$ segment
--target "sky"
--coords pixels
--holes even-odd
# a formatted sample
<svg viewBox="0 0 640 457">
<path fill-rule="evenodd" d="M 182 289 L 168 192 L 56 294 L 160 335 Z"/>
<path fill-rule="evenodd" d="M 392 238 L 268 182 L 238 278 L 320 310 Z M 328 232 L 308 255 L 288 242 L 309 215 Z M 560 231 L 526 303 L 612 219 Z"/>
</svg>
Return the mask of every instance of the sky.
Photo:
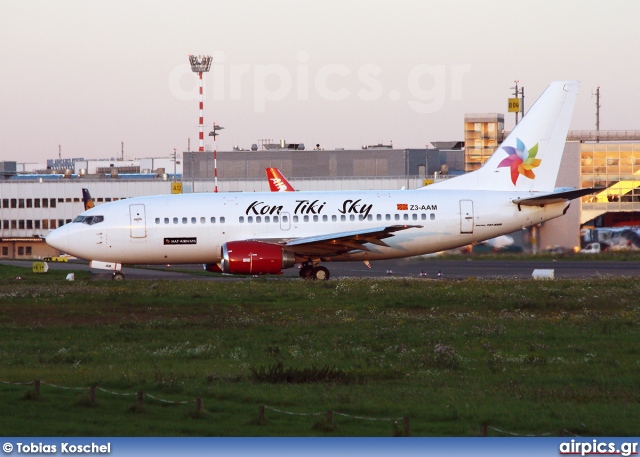
<svg viewBox="0 0 640 457">
<path fill-rule="evenodd" d="M 213 55 L 212 69 L 204 75 L 204 133 L 207 146 L 213 121 L 225 128 L 217 141 L 217 149 L 247 148 L 265 138 L 332 148 L 354 148 L 383 142 L 399 148 L 421 148 L 434 141 L 463 140 L 464 113 L 504 113 L 506 130 L 513 128 L 515 115 L 506 111 L 516 80 L 525 91 L 524 106 L 528 108 L 552 80 L 580 80 L 581 88 L 571 126 L 575 130 L 596 129 L 596 89 L 600 86 L 600 130 L 640 130 L 640 91 L 637 83 L 640 67 L 638 56 L 640 4 L 637 0 L 474 0 L 332 0 L 314 1 L 292 0 L 179 0 L 0 0 L 0 160 L 39 164 L 53 158 L 119 158 L 124 143 L 124 158 L 160 157 L 198 147 L 198 77 L 189 66 L 188 55 Z"/>
</svg>

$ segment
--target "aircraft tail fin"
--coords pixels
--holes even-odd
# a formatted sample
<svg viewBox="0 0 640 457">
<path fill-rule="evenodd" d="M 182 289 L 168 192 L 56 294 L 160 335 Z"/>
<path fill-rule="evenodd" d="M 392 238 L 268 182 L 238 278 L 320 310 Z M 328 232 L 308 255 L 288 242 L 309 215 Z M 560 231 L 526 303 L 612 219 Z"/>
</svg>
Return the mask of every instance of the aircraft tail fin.
<svg viewBox="0 0 640 457">
<path fill-rule="evenodd" d="M 271 192 L 291 192 L 296 191 L 277 168 L 266 168 L 266 172 Z"/>
<path fill-rule="evenodd" d="M 83 201 L 84 205 L 84 209 L 85 211 L 94 207 L 95 205 L 88 189 L 86 188 L 82 188 Z"/>
<path fill-rule="evenodd" d="M 430 188 L 474 190 L 554 191 L 578 89 L 578 81 L 557 81 L 551 83 L 509 135 L 481 168 L 475 171 L 428 186 Z"/>
</svg>

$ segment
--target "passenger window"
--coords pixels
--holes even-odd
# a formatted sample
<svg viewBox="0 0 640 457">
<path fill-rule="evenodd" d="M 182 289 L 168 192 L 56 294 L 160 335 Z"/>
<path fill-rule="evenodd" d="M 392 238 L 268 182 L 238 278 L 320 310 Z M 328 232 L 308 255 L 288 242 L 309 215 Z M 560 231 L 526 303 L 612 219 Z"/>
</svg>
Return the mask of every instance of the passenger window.
<svg viewBox="0 0 640 457">
<path fill-rule="evenodd" d="M 418 220 L 418 216 L 417 214 L 413 214 L 412 217 L 413 220 Z"/>
<path fill-rule="evenodd" d="M 293 217 L 293 222 L 296 223 L 298 222 L 298 217 L 299 216 L 295 215 Z"/>
<path fill-rule="evenodd" d="M 215 217 L 211 217 L 210 221 L 211 223 L 215 223 L 216 222 L 216 218 Z"/>
<path fill-rule="evenodd" d="M 279 221 L 279 217 L 277 216 L 273 216 L 273 222 L 277 223 Z"/>
<path fill-rule="evenodd" d="M 403 216 L 403 219 L 406 220 L 404 221 L 409 220 L 409 215 L 405 213 Z"/>
<path fill-rule="evenodd" d="M 220 223 L 225 223 L 225 217 L 220 217 Z"/>
<path fill-rule="evenodd" d="M 332 222 L 336 222 L 337 221 L 337 217 L 336 215 L 332 215 L 331 218 Z"/>
<path fill-rule="evenodd" d="M 270 221 L 270 216 L 265 216 L 265 223 L 269 223 Z"/>
<path fill-rule="evenodd" d="M 424 214 L 421 214 L 421 218 L 422 220 L 426 220 L 426 214 L 422 213 Z"/>
<path fill-rule="evenodd" d="M 253 218 L 252 216 L 248 216 L 247 219 L 248 223 L 253 223 Z"/>
<path fill-rule="evenodd" d="M 341 221 L 346 221 L 346 215 L 341 215 Z"/>
<path fill-rule="evenodd" d="M 327 222 L 328 221 L 328 217 L 327 215 L 323 215 L 323 222 Z"/>
<path fill-rule="evenodd" d="M 187 224 L 188 220 L 187 217 L 183 217 L 182 219 L 182 223 L 185 224 Z"/>
<path fill-rule="evenodd" d="M 430 219 L 433 220 L 435 220 L 435 214 L 433 213 L 430 214 Z"/>
<path fill-rule="evenodd" d="M 395 220 L 400 220 L 400 216 L 399 214 L 395 214 Z"/>
<path fill-rule="evenodd" d="M 261 216 L 256 216 L 256 223 L 261 223 Z"/>
<path fill-rule="evenodd" d="M 386 220 L 389 221 L 391 220 L 391 218 L 390 214 L 386 214 L 385 217 Z"/>
<path fill-rule="evenodd" d="M 160 224 L 160 218 L 155 218 L 155 222 L 156 224 Z"/>
<path fill-rule="evenodd" d="M 165 217 L 164 220 L 164 224 L 169 224 L 170 220 L 169 222 L 169 218 Z"/>
<path fill-rule="evenodd" d="M 354 221 L 355 219 L 355 215 L 351 214 L 353 215 L 350 215 L 350 221 Z"/>
<path fill-rule="evenodd" d="M 304 216 L 303 217 L 303 221 L 305 222 L 309 222 L 309 217 L 310 216 L 306 215 Z"/>
<path fill-rule="evenodd" d="M 359 221 L 363 221 L 364 219 L 364 215 L 359 215 L 358 218 Z"/>
<path fill-rule="evenodd" d="M 313 217 L 313 221 L 316 222 L 318 222 L 319 219 L 317 215 L 314 215 Z"/>
<path fill-rule="evenodd" d="M 173 218 L 173 223 L 176 224 L 178 224 L 178 218 L 176 217 Z"/>
<path fill-rule="evenodd" d="M 195 218 L 197 217 L 192 217 L 191 219 L 191 223 L 194 224 L 196 224 L 197 219 Z"/>
<path fill-rule="evenodd" d="M 372 215 L 368 215 L 367 218 L 368 221 L 372 221 L 373 220 L 373 216 Z"/>
<path fill-rule="evenodd" d="M 244 223 L 244 217 L 242 216 L 239 217 L 239 222 L 242 223 Z"/>
</svg>

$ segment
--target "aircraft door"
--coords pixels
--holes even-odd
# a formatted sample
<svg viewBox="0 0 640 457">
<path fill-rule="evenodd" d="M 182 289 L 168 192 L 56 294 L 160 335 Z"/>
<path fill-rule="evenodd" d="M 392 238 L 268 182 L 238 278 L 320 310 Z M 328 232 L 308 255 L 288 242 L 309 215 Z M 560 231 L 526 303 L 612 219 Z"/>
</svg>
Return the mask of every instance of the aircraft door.
<svg viewBox="0 0 640 457">
<path fill-rule="evenodd" d="M 280 213 L 280 226 L 281 230 L 289 230 L 290 228 L 291 221 L 290 220 L 290 214 L 286 212 L 282 212 L 284 213 Z"/>
<path fill-rule="evenodd" d="M 460 234 L 466 234 L 473 233 L 474 225 L 474 221 L 473 200 L 460 200 Z"/>
<path fill-rule="evenodd" d="M 145 206 L 142 204 L 131 204 L 130 207 L 130 234 L 131 238 L 146 238 L 146 225 Z"/>
</svg>

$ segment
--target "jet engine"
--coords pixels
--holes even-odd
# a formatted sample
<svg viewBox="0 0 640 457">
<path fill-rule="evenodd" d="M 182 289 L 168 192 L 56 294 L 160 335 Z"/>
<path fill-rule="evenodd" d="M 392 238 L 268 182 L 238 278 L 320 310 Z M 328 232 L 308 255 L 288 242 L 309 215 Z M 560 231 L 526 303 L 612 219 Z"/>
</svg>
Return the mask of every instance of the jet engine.
<svg viewBox="0 0 640 457">
<path fill-rule="evenodd" d="M 221 249 L 222 253 L 222 258 L 221 265 L 223 273 L 240 274 L 281 274 L 283 269 L 289 268 L 295 265 L 295 254 L 284 250 L 282 246 L 276 244 L 254 241 L 234 241 L 223 244 Z"/>
</svg>

